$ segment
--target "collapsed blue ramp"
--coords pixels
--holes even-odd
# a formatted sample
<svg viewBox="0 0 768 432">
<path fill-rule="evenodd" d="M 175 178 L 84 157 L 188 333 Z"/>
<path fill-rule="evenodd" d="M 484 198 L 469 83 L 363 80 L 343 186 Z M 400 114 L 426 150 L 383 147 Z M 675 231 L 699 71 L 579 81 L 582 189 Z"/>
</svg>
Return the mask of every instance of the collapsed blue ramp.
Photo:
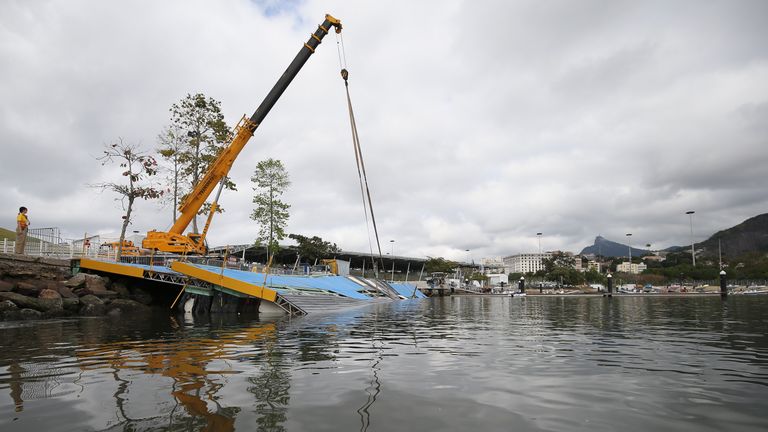
<svg viewBox="0 0 768 432">
<path fill-rule="evenodd" d="M 224 276 L 232 278 L 258 286 L 266 286 L 281 294 L 285 294 L 299 290 L 309 294 L 322 294 L 333 293 L 351 298 L 369 301 L 372 298 L 362 293 L 367 288 L 343 276 L 290 276 L 267 274 L 265 283 L 265 274 L 238 270 L 224 269 L 218 267 L 195 264 L 195 266 L 212 272 L 223 272 Z"/>
<path fill-rule="evenodd" d="M 389 285 L 397 291 L 399 295 L 408 298 L 426 298 L 426 296 L 413 285 L 405 283 L 396 283 L 390 282 Z"/>
</svg>

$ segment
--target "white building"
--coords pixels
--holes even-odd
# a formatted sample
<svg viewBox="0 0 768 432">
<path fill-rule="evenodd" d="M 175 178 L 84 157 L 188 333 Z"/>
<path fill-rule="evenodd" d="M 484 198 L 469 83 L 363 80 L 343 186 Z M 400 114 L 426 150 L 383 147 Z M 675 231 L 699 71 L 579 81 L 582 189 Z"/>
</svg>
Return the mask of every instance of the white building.
<svg viewBox="0 0 768 432">
<path fill-rule="evenodd" d="M 487 275 L 493 273 L 498 273 L 504 271 L 504 262 L 502 257 L 492 257 L 490 258 L 481 258 L 480 263 L 483 270 L 483 273 Z"/>
<path fill-rule="evenodd" d="M 502 274 L 489 274 L 485 275 L 489 278 L 487 283 L 491 286 L 498 286 L 502 283 L 506 285 L 508 285 L 508 274 L 504 273 Z"/>
<path fill-rule="evenodd" d="M 503 259 L 505 271 L 507 273 L 534 273 L 541 270 L 544 270 L 543 260 L 552 257 L 552 253 L 548 252 L 543 253 L 523 253 L 506 257 Z"/>
<path fill-rule="evenodd" d="M 617 272 L 620 272 L 632 274 L 638 274 L 647 269 L 647 265 L 643 263 L 639 263 L 639 264 L 627 262 L 623 262 L 617 265 Z"/>
</svg>

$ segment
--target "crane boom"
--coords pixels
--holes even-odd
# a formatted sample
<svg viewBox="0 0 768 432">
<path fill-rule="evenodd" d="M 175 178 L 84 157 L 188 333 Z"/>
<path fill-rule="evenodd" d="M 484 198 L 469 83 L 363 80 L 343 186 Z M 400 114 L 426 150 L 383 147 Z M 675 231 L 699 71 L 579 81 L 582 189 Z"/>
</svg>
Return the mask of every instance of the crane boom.
<svg viewBox="0 0 768 432">
<path fill-rule="evenodd" d="M 233 131 L 233 137 L 229 145 L 223 149 L 217 158 L 209 167 L 202 179 L 197 183 L 179 208 L 180 216 L 168 232 L 150 231 L 142 244 L 143 248 L 176 253 L 197 253 L 202 254 L 206 252 L 205 237 L 210 217 L 203 234 L 189 233 L 185 236 L 184 232 L 217 185 L 228 173 L 237 157 L 266 116 L 332 27 L 340 34 L 342 27 L 340 21 L 330 15 L 326 15 L 323 22 L 304 45 L 250 118 L 243 117 Z"/>
</svg>

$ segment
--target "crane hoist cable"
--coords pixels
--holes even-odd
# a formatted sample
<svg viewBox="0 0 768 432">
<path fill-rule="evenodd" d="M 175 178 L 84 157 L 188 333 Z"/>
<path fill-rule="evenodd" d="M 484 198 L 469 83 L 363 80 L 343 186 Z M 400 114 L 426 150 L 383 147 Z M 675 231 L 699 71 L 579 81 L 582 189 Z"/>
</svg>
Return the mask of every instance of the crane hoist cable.
<svg viewBox="0 0 768 432">
<path fill-rule="evenodd" d="M 363 201 L 364 209 L 366 213 L 366 225 L 368 222 L 367 217 L 368 211 L 370 211 L 371 223 L 373 226 L 378 254 L 380 267 L 383 268 L 383 259 L 378 231 L 367 176 L 358 133 L 348 85 L 348 73 L 347 69 L 342 69 L 341 73 L 345 83 L 345 88 L 351 128 L 354 148 Z M 375 260 L 374 254 L 371 246 L 371 257 Z M 376 273 L 378 279 L 378 269 L 375 269 Z"/>
<path fill-rule="evenodd" d="M 368 223 L 368 214 L 369 210 L 375 236 L 379 260 L 379 266 L 374 265 L 375 276 L 378 278 L 378 268 L 383 268 L 383 258 L 375 215 L 372 203 L 370 190 L 368 183 L 362 152 L 349 90 L 348 79 L 349 73 L 346 67 L 346 58 L 343 41 L 343 36 L 337 35 L 337 48 L 341 70 L 341 75 L 344 80 L 351 129 L 357 167 L 366 222 L 367 232 L 370 233 L 370 226 Z M 369 248 L 372 260 L 375 264 L 376 260 L 369 235 Z M 341 37 L 341 43 L 339 43 L 339 37 Z"/>
</svg>

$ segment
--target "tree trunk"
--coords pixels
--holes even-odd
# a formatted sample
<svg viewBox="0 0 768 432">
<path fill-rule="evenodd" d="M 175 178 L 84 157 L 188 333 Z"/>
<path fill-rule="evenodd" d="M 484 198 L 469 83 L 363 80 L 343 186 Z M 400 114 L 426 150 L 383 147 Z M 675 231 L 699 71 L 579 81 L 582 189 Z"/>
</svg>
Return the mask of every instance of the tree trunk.
<svg viewBox="0 0 768 432">
<path fill-rule="evenodd" d="M 128 197 L 128 206 L 125 218 L 122 225 L 121 232 L 118 245 L 116 257 L 116 262 L 120 262 L 120 259 L 122 255 L 123 244 L 125 237 L 125 233 L 127 229 L 128 224 L 130 223 L 130 219 L 132 211 L 132 207 L 134 200 L 133 194 Z"/>
</svg>

